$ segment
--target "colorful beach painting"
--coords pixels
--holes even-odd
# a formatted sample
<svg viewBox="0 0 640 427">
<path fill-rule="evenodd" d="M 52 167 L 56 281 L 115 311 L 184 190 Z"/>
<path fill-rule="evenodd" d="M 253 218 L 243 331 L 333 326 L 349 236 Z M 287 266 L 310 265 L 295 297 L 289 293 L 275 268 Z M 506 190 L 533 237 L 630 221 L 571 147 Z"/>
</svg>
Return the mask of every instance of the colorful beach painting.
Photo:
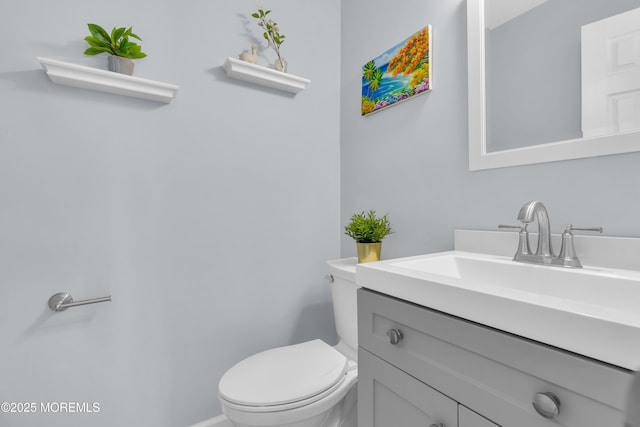
<svg viewBox="0 0 640 427">
<path fill-rule="evenodd" d="M 432 30 L 430 24 L 364 65 L 362 75 L 362 116 L 376 112 L 422 93 L 432 90 L 431 67 L 431 46 Z"/>
</svg>

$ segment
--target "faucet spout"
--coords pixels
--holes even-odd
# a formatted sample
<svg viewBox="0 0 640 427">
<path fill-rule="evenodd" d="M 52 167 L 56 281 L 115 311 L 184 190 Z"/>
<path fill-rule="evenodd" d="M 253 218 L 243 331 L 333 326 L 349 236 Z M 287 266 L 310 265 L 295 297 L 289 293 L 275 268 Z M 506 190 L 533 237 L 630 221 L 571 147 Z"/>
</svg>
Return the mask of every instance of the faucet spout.
<svg viewBox="0 0 640 427">
<path fill-rule="evenodd" d="M 551 245 L 551 234 L 549 217 L 546 208 L 542 202 L 538 201 L 531 201 L 523 205 L 518 214 L 518 220 L 527 224 L 537 220 L 538 228 L 538 242 L 535 256 L 554 257 Z"/>
</svg>

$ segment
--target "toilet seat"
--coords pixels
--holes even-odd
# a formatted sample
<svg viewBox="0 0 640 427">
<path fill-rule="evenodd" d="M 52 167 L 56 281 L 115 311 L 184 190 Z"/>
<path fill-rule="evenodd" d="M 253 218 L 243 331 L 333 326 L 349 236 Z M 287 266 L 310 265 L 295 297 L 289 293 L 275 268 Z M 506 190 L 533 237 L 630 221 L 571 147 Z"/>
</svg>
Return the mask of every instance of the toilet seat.
<svg viewBox="0 0 640 427">
<path fill-rule="evenodd" d="M 314 340 L 299 344 L 276 348 L 259 353 L 240 362 L 225 373 L 219 384 L 219 396 L 224 401 L 226 406 L 245 412 L 271 412 L 292 409 L 311 404 L 329 395 L 341 386 L 345 379 L 349 366 L 347 358 L 332 347 L 320 340 Z"/>
<path fill-rule="evenodd" d="M 280 427 L 284 426 L 295 427 L 315 427 L 323 425 L 332 410 L 350 393 L 354 394 L 357 381 L 357 365 L 353 365 L 346 374 L 345 378 L 335 390 L 324 397 L 306 405 L 287 410 L 278 410 L 279 407 L 272 407 L 262 408 L 262 413 L 255 408 L 243 407 L 229 403 L 223 399 L 220 399 L 222 405 L 223 413 L 232 421 L 234 426 L 245 427 L 254 427 L 258 426 L 267 427 Z"/>
</svg>

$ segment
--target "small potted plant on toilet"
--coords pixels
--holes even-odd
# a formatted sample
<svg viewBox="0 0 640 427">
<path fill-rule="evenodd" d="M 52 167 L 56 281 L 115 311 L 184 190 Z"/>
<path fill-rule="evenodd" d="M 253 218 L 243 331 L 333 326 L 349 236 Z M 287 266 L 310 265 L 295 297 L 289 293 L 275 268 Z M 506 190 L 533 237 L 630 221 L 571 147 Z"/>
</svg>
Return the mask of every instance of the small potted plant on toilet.
<svg viewBox="0 0 640 427">
<path fill-rule="evenodd" d="M 357 241 L 356 242 L 358 257 L 358 263 L 363 263 L 376 261 L 380 261 L 381 248 L 382 240 L 391 233 L 391 226 L 387 214 L 380 217 L 376 216 L 376 210 L 370 210 L 367 213 L 363 212 L 357 213 L 351 217 L 351 222 L 345 228 L 345 234 Z"/>
<path fill-rule="evenodd" d="M 103 53 L 111 54 L 108 58 L 108 70 L 124 74 L 133 75 L 134 63 L 130 60 L 147 57 L 147 55 L 141 51 L 141 46 L 129 39 L 133 38 L 142 41 L 139 36 L 132 32 L 132 27 L 127 28 L 123 27 L 119 28 L 114 27 L 110 34 L 97 24 L 87 24 L 91 35 L 84 38 L 90 46 L 83 53 L 89 55 L 95 55 Z"/>
</svg>

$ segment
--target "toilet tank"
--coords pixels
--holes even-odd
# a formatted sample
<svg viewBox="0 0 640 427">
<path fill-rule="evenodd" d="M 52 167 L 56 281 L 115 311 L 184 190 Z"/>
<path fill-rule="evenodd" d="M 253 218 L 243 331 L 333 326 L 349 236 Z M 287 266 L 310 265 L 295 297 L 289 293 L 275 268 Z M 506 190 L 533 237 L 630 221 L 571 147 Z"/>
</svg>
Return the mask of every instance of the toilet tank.
<svg viewBox="0 0 640 427">
<path fill-rule="evenodd" d="M 341 341 L 337 347 L 340 351 L 340 346 L 347 346 L 345 353 L 349 356 L 356 357 L 358 345 L 357 332 L 357 289 L 360 287 L 355 284 L 355 276 L 357 259 L 356 257 L 327 261 L 330 277 L 329 279 L 332 297 L 334 314 L 337 333 Z"/>
</svg>

